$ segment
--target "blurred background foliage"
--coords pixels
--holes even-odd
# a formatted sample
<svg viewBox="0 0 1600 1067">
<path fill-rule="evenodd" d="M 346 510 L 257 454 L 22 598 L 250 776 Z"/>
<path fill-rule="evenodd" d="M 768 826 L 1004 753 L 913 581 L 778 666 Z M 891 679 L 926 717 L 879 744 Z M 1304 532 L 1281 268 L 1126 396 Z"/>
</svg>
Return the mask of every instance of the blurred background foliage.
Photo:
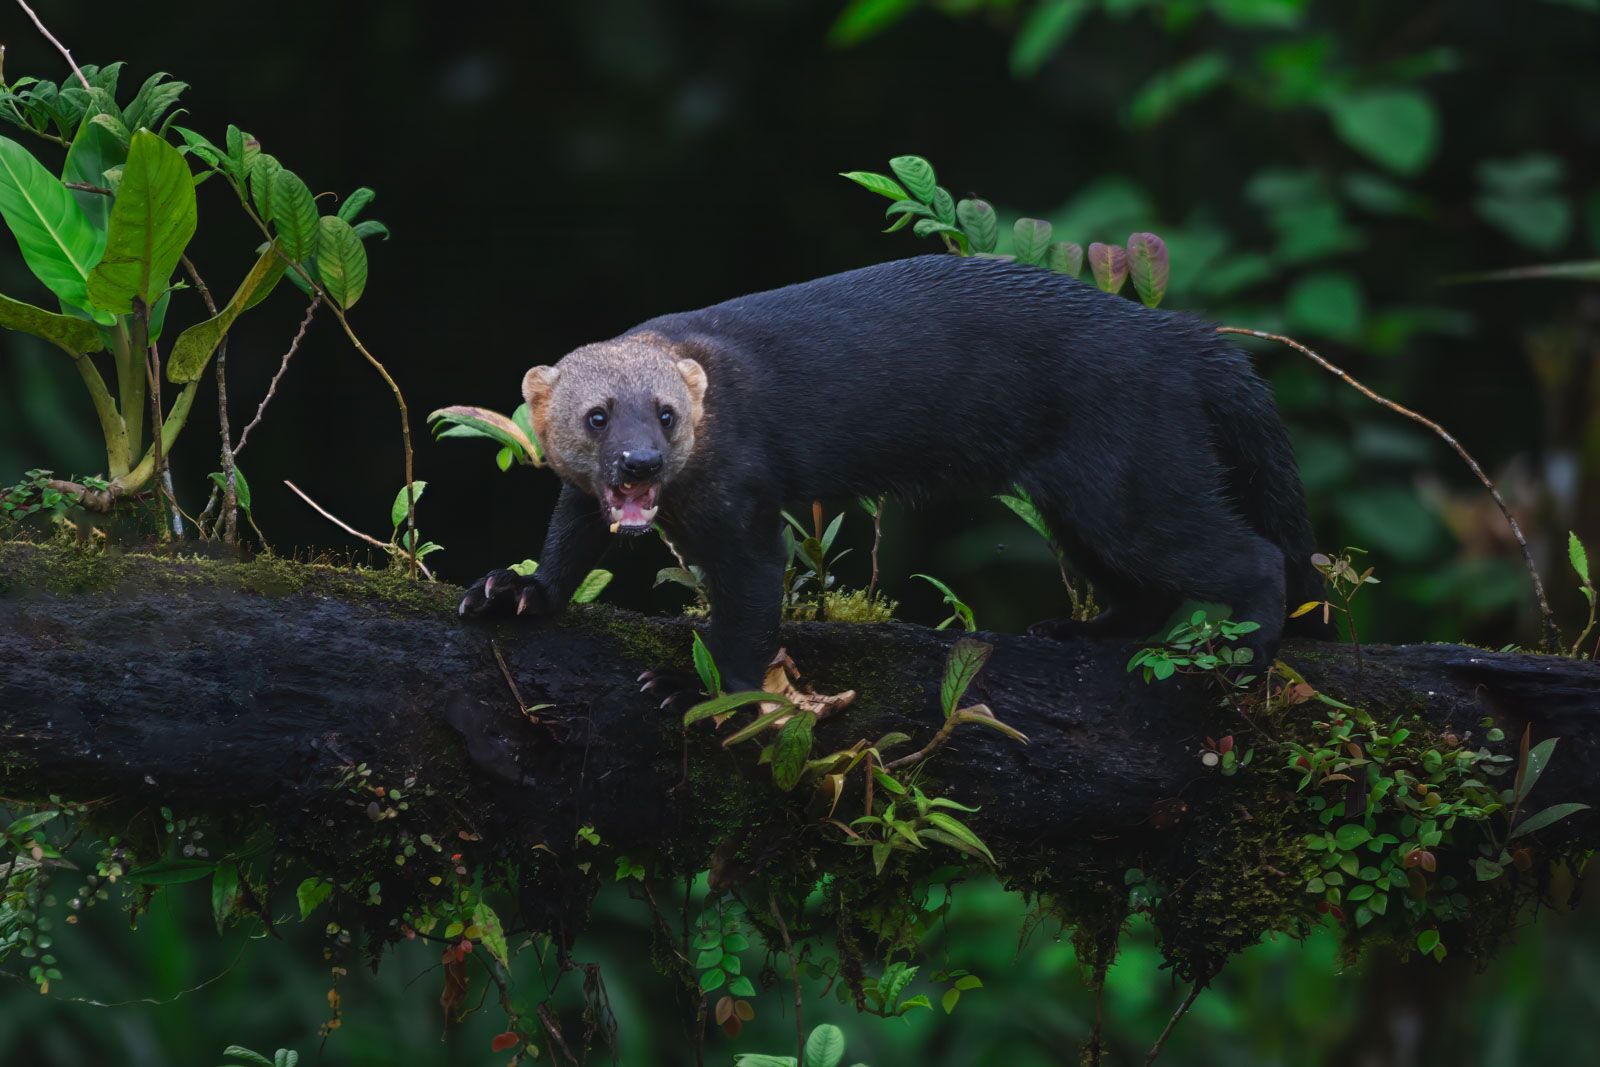
<svg viewBox="0 0 1600 1067">
<path fill-rule="evenodd" d="M 911 151 L 931 158 L 954 193 L 986 196 L 1003 214 L 1047 217 L 1063 238 L 1120 242 L 1133 230 L 1156 230 L 1173 250 L 1169 306 L 1301 338 L 1383 392 L 1440 420 L 1479 456 L 1522 518 L 1567 625 L 1579 602 L 1559 563 L 1565 530 L 1600 536 L 1600 286 L 1588 281 L 1444 285 L 1464 272 L 1600 256 L 1600 81 L 1590 76 L 1600 40 L 1600 0 L 1381 2 L 1377 0 L 614 0 L 459 8 L 410 2 L 282 0 L 256 16 L 175 0 L 156 19 L 144 5 L 39 4 L 43 16 L 83 63 L 128 59 L 133 83 L 160 68 L 192 83 L 185 123 L 209 131 L 235 121 L 293 158 L 314 190 L 371 183 L 394 240 L 371 246 L 372 285 L 353 319 L 408 392 L 414 414 L 454 402 L 511 409 L 522 369 L 655 314 L 925 250 L 910 235 L 878 236 L 880 205 L 835 174 Z M 1541 925 L 1483 975 L 1374 963 L 1361 978 L 1338 972 L 1329 942 L 1265 945 L 1234 963 L 1166 1053 L 1174 1063 L 1520 1063 L 1571 1055 L 1600 1003 L 1594 906 Z M 1363 638 L 1533 641 L 1526 581 L 1499 516 L 1444 446 L 1280 348 L 1256 352 L 1291 426 L 1323 547 L 1365 546 L 1383 584 L 1364 603 Z M 228 968 L 243 935 L 218 943 L 198 898 L 191 915 L 180 887 L 128 938 L 108 911 L 59 938 L 67 979 L 42 1001 L 20 984 L 0 1002 L 0 1062 L 210 1064 L 226 1042 L 311 1049 L 326 1006 L 315 931 L 255 943 L 219 980 L 162 1006 L 87 1007 L 55 997 L 168 998 Z M 356 547 L 282 489 L 287 476 L 355 525 L 379 530 L 401 476 L 383 387 L 324 318 L 314 325 L 246 462 L 259 526 L 279 551 Z M 993 889 L 969 889 L 945 932 L 951 962 L 985 977 L 950 1020 L 923 1015 L 906 1024 L 838 1018 L 868 1063 L 1052 1063 L 1071 1058 L 1092 1014 L 1066 946 L 1044 932 L 1011 964 L 1023 906 Z M 975 607 L 980 626 L 1011 630 L 1062 609 L 1044 548 L 998 503 L 968 500 L 888 513 L 885 586 L 916 622 L 941 618 L 938 594 L 909 574 L 937 573 Z M 416 470 L 431 485 L 418 522 L 448 550 L 429 561 L 454 582 L 533 553 L 556 486 L 544 472 L 498 473 L 486 448 L 421 443 Z M 328 1044 L 328 1062 L 491 1063 L 486 1016 L 441 1046 L 433 1008 L 435 958 L 408 945 L 376 977 L 347 980 L 347 1027 Z M 0 474 L 7 483 L 29 467 L 98 474 L 94 419 L 61 355 L 9 333 L 0 337 Z M 677 1063 L 682 1041 L 661 982 L 645 963 L 646 915 L 619 893 L 603 898 L 587 951 L 605 962 L 630 1064 Z M 1178 999 L 1143 933 L 1134 933 L 1110 984 L 1108 1028 L 1125 1061 L 1147 1043 Z M 229 370 L 236 419 L 252 412 L 302 312 L 288 299 L 265 304 L 232 340 Z M 202 237 L 190 253 L 210 278 L 242 275 L 251 235 L 201 187 Z M 198 511 L 215 465 L 215 413 L 206 391 L 173 460 L 179 500 Z M 665 554 L 653 544 L 617 556 L 609 598 L 659 611 L 681 607 L 681 595 L 648 587 Z M 59 58 L 9 5 L 0 10 L 6 76 L 64 77 Z M 787 1040 L 779 993 L 766 993 L 739 1049 L 781 1050 Z M 19 258 L 0 253 L 0 292 L 30 292 Z M 840 539 L 864 547 L 870 524 L 857 513 Z M 959 397 L 939 417 L 961 433 Z"/>
</svg>

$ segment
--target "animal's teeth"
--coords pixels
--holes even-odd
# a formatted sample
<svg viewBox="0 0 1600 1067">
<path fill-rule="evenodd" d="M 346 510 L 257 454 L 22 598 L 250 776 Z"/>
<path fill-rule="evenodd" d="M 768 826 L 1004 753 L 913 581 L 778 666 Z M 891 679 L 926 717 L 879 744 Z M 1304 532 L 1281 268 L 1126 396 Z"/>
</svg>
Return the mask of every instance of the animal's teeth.
<svg viewBox="0 0 1600 1067">
<path fill-rule="evenodd" d="M 633 483 L 623 483 L 622 488 L 626 490 L 631 490 L 633 487 Z"/>
</svg>

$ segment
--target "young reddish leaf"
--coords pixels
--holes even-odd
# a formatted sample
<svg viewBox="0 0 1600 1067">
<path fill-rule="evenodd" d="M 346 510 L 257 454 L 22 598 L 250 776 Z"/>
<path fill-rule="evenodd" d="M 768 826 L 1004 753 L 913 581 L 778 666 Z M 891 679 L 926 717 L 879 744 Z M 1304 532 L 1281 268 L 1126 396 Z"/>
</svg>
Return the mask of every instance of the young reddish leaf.
<svg viewBox="0 0 1600 1067">
<path fill-rule="evenodd" d="M 503 1052 L 516 1046 L 520 1040 L 517 1034 L 513 1031 L 508 1031 L 495 1035 L 491 1040 L 491 1052 Z"/>
<path fill-rule="evenodd" d="M 1127 252 L 1128 264 L 1134 287 L 1142 302 L 1149 307 L 1156 307 L 1161 301 L 1168 285 L 1170 264 L 1168 251 L 1163 240 L 1154 233 L 1138 232 L 1128 237 Z"/>
<path fill-rule="evenodd" d="M 1119 246 L 1096 242 L 1089 245 L 1087 256 L 1092 274 L 1098 287 L 1109 293 L 1118 293 L 1127 279 L 1128 269 L 1126 250 Z"/>
</svg>

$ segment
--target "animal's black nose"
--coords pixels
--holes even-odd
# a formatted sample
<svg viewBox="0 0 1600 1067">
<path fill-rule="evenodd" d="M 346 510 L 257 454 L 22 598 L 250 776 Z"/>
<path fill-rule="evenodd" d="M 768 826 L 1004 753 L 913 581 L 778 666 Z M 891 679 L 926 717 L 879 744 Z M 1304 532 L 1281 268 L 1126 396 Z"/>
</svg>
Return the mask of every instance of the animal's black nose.
<svg viewBox="0 0 1600 1067">
<path fill-rule="evenodd" d="M 621 470 L 623 475 L 630 480 L 641 480 L 649 478 L 659 473 L 663 466 L 663 457 L 660 451 L 653 449 L 641 449 L 624 452 L 621 458 Z"/>
</svg>

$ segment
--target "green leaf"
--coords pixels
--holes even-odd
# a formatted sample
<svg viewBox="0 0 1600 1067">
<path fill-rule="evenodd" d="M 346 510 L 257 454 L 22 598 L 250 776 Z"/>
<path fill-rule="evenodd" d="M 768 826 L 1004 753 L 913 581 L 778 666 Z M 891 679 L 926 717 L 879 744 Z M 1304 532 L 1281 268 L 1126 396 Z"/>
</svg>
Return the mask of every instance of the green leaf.
<svg viewBox="0 0 1600 1067">
<path fill-rule="evenodd" d="M 274 1067 L 273 1062 L 260 1054 L 241 1046 L 231 1045 L 224 1049 L 222 1056 L 242 1060 L 253 1067 Z"/>
<path fill-rule="evenodd" d="M 341 308 L 348 309 L 358 301 L 364 290 L 368 276 L 368 262 L 363 244 L 348 222 L 335 216 L 324 216 L 319 220 L 317 246 L 317 272 L 326 292 Z"/>
<path fill-rule="evenodd" d="M 1520 820 L 1509 836 L 1515 838 L 1547 827 L 1560 820 L 1577 812 L 1590 809 L 1590 805 L 1576 802 L 1567 802 L 1553 805 Z"/>
<path fill-rule="evenodd" d="M 780 706 L 775 710 L 762 713 L 743 727 L 723 739 L 722 743 L 724 747 L 731 747 L 757 736 L 771 727 L 780 719 L 794 711 L 794 706 L 775 694 L 766 694 L 768 700 Z"/>
<path fill-rule="evenodd" d="M 261 152 L 252 158 L 249 168 L 248 183 L 252 202 L 259 217 L 264 221 L 270 221 L 272 217 L 272 198 L 274 183 L 278 174 L 283 170 L 281 163 L 271 153 Z"/>
<path fill-rule="evenodd" d="M 910 194 L 892 178 L 878 173 L 861 171 L 839 172 L 842 176 L 875 193 L 893 200 L 911 199 Z"/>
<path fill-rule="evenodd" d="M 722 986 L 727 980 L 727 974 L 719 968 L 713 968 L 702 973 L 700 978 L 699 987 L 702 992 L 708 993 Z"/>
<path fill-rule="evenodd" d="M 852 45 L 883 31 L 904 17 L 916 7 L 917 0 L 851 0 L 829 29 L 827 37 L 830 43 L 836 46 L 847 46 Z"/>
<path fill-rule="evenodd" d="M 1347 342 L 1360 339 L 1365 317 L 1364 299 L 1357 278 L 1349 272 L 1337 270 L 1324 270 L 1307 275 L 1297 280 L 1290 288 L 1285 299 L 1285 317 L 1294 328 Z"/>
<path fill-rule="evenodd" d="M 474 908 L 472 925 L 478 928 L 480 941 L 502 967 L 509 967 L 508 946 L 502 923 L 497 913 L 486 903 L 479 901 Z"/>
<path fill-rule="evenodd" d="M 596 568 L 590 571 L 585 577 L 571 598 L 571 602 L 577 604 L 587 604 L 596 600 L 614 577 L 611 571 Z"/>
<path fill-rule="evenodd" d="M 1588 584 L 1590 581 L 1588 561 L 1585 548 L 1574 532 L 1569 531 L 1569 559 L 1573 568 L 1583 583 Z"/>
<path fill-rule="evenodd" d="M 912 195 L 924 204 L 932 204 L 937 186 L 934 169 L 926 159 L 912 155 L 893 157 L 890 161 L 891 169 Z"/>
<path fill-rule="evenodd" d="M 1082 269 L 1084 254 L 1082 247 L 1075 242 L 1052 242 L 1047 251 L 1045 263 L 1051 270 L 1076 278 Z"/>
<path fill-rule="evenodd" d="M 241 468 L 235 466 L 234 475 L 235 500 L 240 508 L 248 513 L 252 511 L 251 495 L 248 483 Z M 218 487 L 219 491 L 225 492 L 225 472 L 212 472 L 208 477 Z"/>
<path fill-rule="evenodd" d="M 0 295 L 0 327 L 27 333 L 49 342 L 74 356 L 100 351 L 105 346 L 101 332 L 92 321 L 71 316 L 58 314 Z"/>
<path fill-rule="evenodd" d="M 1347 144 L 1382 166 L 1406 175 L 1418 174 L 1433 157 L 1437 146 L 1438 119 L 1433 105 L 1425 95 L 1415 89 L 1372 89 L 1330 97 L 1327 105 L 1336 131 Z"/>
<path fill-rule="evenodd" d="M 216 315 L 183 331 L 175 341 L 166 371 L 169 381 L 180 384 L 193 381 L 200 376 L 214 351 L 242 312 L 262 299 L 276 286 L 286 270 L 287 263 L 274 247 L 269 246 L 258 258 L 229 301 Z"/>
<path fill-rule="evenodd" d="M 1113 294 L 1120 291 L 1127 277 L 1128 269 L 1126 250 L 1120 246 L 1110 245 L 1099 242 L 1089 244 L 1087 256 L 1092 275 L 1098 287 L 1104 291 Z"/>
<path fill-rule="evenodd" d="M 1525 800 L 1547 767 L 1558 742 L 1558 738 L 1551 737 L 1528 750 L 1526 762 L 1517 778 L 1516 798 L 1518 802 Z"/>
<path fill-rule="evenodd" d="M 1207 93 L 1225 79 L 1229 71 L 1228 56 L 1216 51 L 1209 51 L 1194 56 L 1170 67 L 1163 67 L 1137 91 L 1127 109 L 1128 123 L 1135 128 L 1151 126 L 1163 120 L 1185 104 Z"/>
<path fill-rule="evenodd" d="M 350 194 L 343 202 L 338 209 L 337 216 L 346 222 L 354 224 L 354 221 L 363 209 L 375 199 L 376 193 L 369 187 L 359 187 Z"/>
<path fill-rule="evenodd" d="M 170 77 L 162 71 L 150 76 L 140 88 L 133 99 L 123 110 L 122 119 L 131 130 L 146 127 L 154 128 L 159 125 L 161 118 L 175 103 L 187 86 L 185 82 L 164 80 Z"/>
<path fill-rule="evenodd" d="M 1338 828 L 1335 832 L 1335 840 L 1340 850 L 1345 851 L 1350 851 L 1371 840 L 1372 835 L 1363 825 L 1355 823 L 1346 823 Z"/>
<path fill-rule="evenodd" d="M 814 1028 L 807 1039 L 804 1048 L 804 1067 L 836 1067 L 842 1060 L 845 1049 L 845 1037 L 840 1028 L 832 1024 L 823 1023 Z"/>
<path fill-rule="evenodd" d="M 957 819 L 942 812 L 935 811 L 929 813 L 926 818 L 931 826 L 949 835 L 983 856 L 992 864 L 996 862 L 989 849 L 977 835 Z"/>
<path fill-rule="evenodd" d="M 1140 232 L 1129 235 L 1127 246 L 1129 271 L 1136 293 L 1145 305 L 1153 308 L 1159 305 L 1166 291 L 1170 270 L 1169 253 L 1163 240 L 1154 233 Z"/>
<path fill-rule="evenodd" d="M 953 224 L 957 221 L 954 201 L 951 195 L 943 186 L 935 188 L 934 198 L 930 206 L 933 208 L 935 218 L 939 221 L 946 224 Z"/>
<path fill-rule="evenodd" d="M 126 142 L 120 140 L 102 123 L 86 120 L 80 126 L 67 155 L 62 174 L 62 180 L 108 188 L 107 170 L 125 164 L 128 155 Z M 113 197 L 83 190 L 72 190 L 72 194 L 89 222 L 102 231 L 108 227 Z"/>
<path fill-rule="evenodd" d="M 946 666 L 940 689 L 941 707 L 946 718 L 953 714 L 966 691 L 982 668 L 993 651 L 993 646 L 970 638 L 960 638 L 952 647 Z"/>
<path fill-rule="evenodd" d="M 961 996 L 961 990 L 952 987 L 946 990 L 941 998 L 941 1006 L 947 1015 L 952 1014 Z"/>
<path fill-rule="evenodd" d="M 143 130 L 135 132 L 110 216 L 104 254 L 87 281 L 88 297 L 97 308 L 117 314 L 131 314 L 135 301 L 152 307 L 167 289 L 174 270 L 198 223 L 193 177 L 181 153 L 156 134 Z"/>
<path fill-rule="evenodd" d="M 317 877 L 311 877 L 303 880 L 296 889 L 296 898 L 301 919 L 304 920 L 332 895 L 334 887 L 332 883 Z"/>
<path fill-rule="evenodd" d="M 315 199 L 307 186 L 295 173 L 287 169 L 281 169 L 274 175 L 271 193 L 271 223 L 286 254 L 294 261 L 304 261 L 319 250 L 317 244 L 319 219 Z"/>
<path fill-rule="evenodd" d="M 200 880 L 211 875 L 217 868 L 217 864 L 208 860 L 170 859 L 160 861 L 131 871 L 124 875 L 125 880 L 141 885 L 171 885 Z"/>
<path fill-rule="evenodd" d="M 542 454 L 534 437 L 510 418 L 485 408 L 459 405 L 435 410 L 428 415 L 428 420 L 433 426 L 436 437 L 484 437 L 515 449 L 521 461 L 535 465 L 542 465 Z"/>
<path fill-rule="evenodd" d="M 1028 77 L 1036 73 L 1070 35 L 1084 16 L 1091 8 L 1090 0 L 1041 0 L 1029 12 L 1018 29 L 1012 45 L 1010 63 L 1013 76 Z"/>
<path fill-rule="evenodd" d="M 809 712 L 796 711 L 780 731 L 774 744 L 772 761 L 774 780 L 781 790 L 788 791 L 798 784 L 802 776 L 811 751 L 816 717 Z"/>
<path fill-rule="evenodd" d="M 1435 929 L 1429 929 L 1420 932 L 1417 936 L 1416 943 L 1419 950 L 1425 954 L 1433 952 L 1440 942 L 1440 933 Z"/>
<path fill-rule="evenodd" d="M 705 644 L 699 632 L 695 631 L 692 636 L 692 657 L 696 672 L 702 683 L 705 692 L 715 697 L 723 693 L 720 672 L 708 648 Z"/>
<path fill-rule="evenodd" d="M 684 715 L 685 727 L 706 718 L 726 714 L 751 704 L 769 702 L 781 705 L 787 705 L 787 700 L 775 694 L 757 690 L 731 693 L 724 693 L 693 706 Z"/>
<path fill-rule="evenodd" d="M 756 990 L 751 981 L 748 977 L 741 976 L 733 979 L 728 986 L 728 990 L 731 995 L 741 997 L 752 997 L 756 995 Z M 785 1062 L 792 1063 L 792 1057 Z"/>
<path fill-rule="evenodd" d="M 980 252 L 994 252 L 998 239 L 998 218 L 992 206 L 987 202 L 980 199 L 964 199 L 956 205 L 956 214 L 961 227 L 970 240 L 974 249 Z"/>
<path fill-rule="evenodd" d="M 398 527 L 406 522 L 408 512 L 407 487 L 402 487 L 397 493 L 391 507 L 391 519 L 393 527 Z M 422 480 L 414 480 L 410 485 L 411 506 L 414 508 L 416 502 L 420 500 L 429 482 Z"/>
<path fill-rule="evenodd" d="M 0 136 L 0 215 L 16 238 L 25 263 L 38 280 L 69 305 L 87 309 L 89 305 L 86 288 L 90 273 L 105 251 L 106 235 L 91 224 L 70 192 L 19 144 Z"/>
<path fill-rule="evenodd" d="M 1027 493 L 1018 487 L 1014 495 L 1008 494 L 997 495 L 995 499 L 1002 503 L 1028 524 L 1031 529 L 1054 548 L 1055 539 L 1043 517 Z"/>
<path fill-rule="evenodd" d="M 1052 232 L 1052 225 L 1047 221 L 1023 217 L 1014 222 L 1013 234 L 1016 259 L 1029 264 L 1043 265 Z"/>
<path fill-rule="evenodd" d="M 365 240 L 373 236 L 379 236 L 386 240 L 390 237 L 390 231 L 385 224 L 376 220 L 364 220 L 353 225 L 353 230 L 357 236 Z"/>
<path fill-rule="evenodd" d="M 24 835 L 29 833 L 38 827 L 52 820 L 60 814 L 59 810 L 51 809 L 31 813 L 15 820 L 6 828 L 5 835 L 15 843 L 20 843 Z"/>
<path fill-rule="evenodd" d="M 217 867 L 214 873 L 211 898 L 213 918 L 219 935 L 223 933 L 226 921 L 238 904 L 240 897 L 239 870 L 236 864 L 224 864 Z"/>
</svg>

